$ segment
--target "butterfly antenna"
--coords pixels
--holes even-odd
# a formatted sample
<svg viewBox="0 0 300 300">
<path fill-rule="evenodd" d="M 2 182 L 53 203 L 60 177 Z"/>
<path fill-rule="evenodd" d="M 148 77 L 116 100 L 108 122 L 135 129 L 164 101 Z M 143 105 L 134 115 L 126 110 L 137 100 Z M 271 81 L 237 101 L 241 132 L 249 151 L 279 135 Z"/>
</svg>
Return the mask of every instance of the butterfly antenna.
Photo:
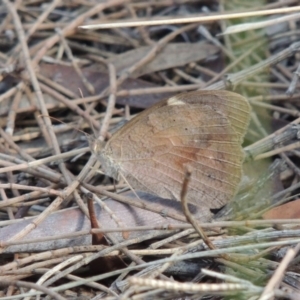
<svg viewBox="0 0 300 300">
<path fill-rule="evenodd" d="M 80 129 L 71 127 L 68 123 L 62 121 L 54 117 L 42 114 L 38 115 L 39 118 L 44 117 L 48 117 L 48 118 L 56 121 L 62 124 L 64 124 L 68 126 L 70 126 L 70 129 L 73 129 L 84 134 L 84 135 L 88 136 L 89 134 Z"/>
<path fill-rule="evenodd" d="M 122 173 L 122 172 L 119 171 L 119 173 L 125 182 L 126 182 L 130 189 L 139 200 L 141 200 L 139 196 L 137 194 L 133 188 L 129 183 L 125 177 Z"/>
<path fill-rule="evenodd" d="M 117 191 L 116 187 L 116 183 L 115 179 L 113 179 L 114 191 L 116 192 Z"/>
</svg>

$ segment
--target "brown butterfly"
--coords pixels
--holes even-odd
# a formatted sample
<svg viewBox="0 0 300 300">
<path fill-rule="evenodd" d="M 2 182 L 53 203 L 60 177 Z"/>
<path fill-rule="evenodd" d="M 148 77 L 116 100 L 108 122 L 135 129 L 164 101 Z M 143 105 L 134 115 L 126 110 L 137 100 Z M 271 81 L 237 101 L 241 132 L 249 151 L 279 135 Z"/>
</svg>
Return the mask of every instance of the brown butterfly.
<svg viewBox="0 0 300 300">
<path fill-rule="evenodd" d="M 250 113 L 250 107 L 248 101 L 241 95 L 227 91 L 196 91 L 177 95 L 161 101 L 140 113 L 113 135 L 104 147 L 99 140 L 95 140 L 91 146 L 93 152 L 100 161 L 105 174 L 118 180 L 120 175 L 124 176 L 130 185 L 135 189 L 150 193 L 163 198 L 180 200 L 180 193 L 186 168 L 188 167 L 193 171 L 187 194 L 188 201 L 200 207 L 203 212 L 199 216 L 202 220 L 206 219 L 211 208 L 218 208 L 227 203 L 233 198 L 237 191 L 242 175 L 243 152 L 241 144 L 249 123 Z"/>
</svg>

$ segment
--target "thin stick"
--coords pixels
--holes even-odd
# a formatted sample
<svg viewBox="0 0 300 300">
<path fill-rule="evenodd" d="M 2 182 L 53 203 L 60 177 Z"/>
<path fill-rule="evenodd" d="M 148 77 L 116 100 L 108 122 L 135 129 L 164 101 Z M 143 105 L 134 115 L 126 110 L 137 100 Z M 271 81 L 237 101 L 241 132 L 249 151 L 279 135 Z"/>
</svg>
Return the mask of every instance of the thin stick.
<svg viewBox="0 0 300 300">
<path fill-rule="evenodd" d="M 192 215 L 189 210 L 188 206 L 187 197 L 186 197 L 188 189 L 188 185 L 190 181 L 191 175 L 191 170 L 187 169 L 185 173 L 185 175 L 181 191 L 180 197 L 183 210 L 184 213 L 188 222 L 190 222 L 200 236 L 209 248 L 212 250 L 216 249 L 216 248 L 212 243 L 207 236 L 204 231 Z"/>
</svg>

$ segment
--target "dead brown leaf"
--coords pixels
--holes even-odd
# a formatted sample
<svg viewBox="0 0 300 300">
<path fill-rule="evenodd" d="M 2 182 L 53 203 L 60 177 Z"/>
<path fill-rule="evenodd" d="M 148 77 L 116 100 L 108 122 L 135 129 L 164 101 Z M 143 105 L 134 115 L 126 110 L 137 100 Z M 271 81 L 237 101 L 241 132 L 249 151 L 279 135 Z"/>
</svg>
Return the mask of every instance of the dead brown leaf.
<svg viewBox="0 0 300 300">
<path fill-rule="evenodd" d="M 143 67 L 134 72 L 131 76 L 136 78 L 149 73 L 155 72 L 185 65 L 192 62 L 195 62 L 206 59 L 208 57 L 217 53 L 219 49 L 216 46 L 208 44 L 208 42 L 205 41 L 197 43 L 173 43 L 166 45 L 161 52 L 157 54 L 155 58 Z M 117 55 L 112 58 L 108 59 L 109 62 L 113 63 L 115 67 L 118 74 L 130 67 L 147 55 L 152 48 L 151 46 L 145 46 Z"/>
<path fill-rule="evenodd" d="M 265 213 L 263 216 L 264 219 L 296 219 L 300 218 L 300 199 L 297 199 L 297 200 L 290 202 L 284 204 L 274 208 Z"/>
<path fill-rule="evenodd" d="M 58 235 L 75 233 L 77 231 L 88 230 L 91 228 L 90 221 L 85 216 L 79 208 L 70 208 L 52 214 L 42 223 L 25 237 L 22 241 L 44 237 L 54 237 Z M 139 208 L 127 205 L 111 199 L 107 199 L 105 203 L 123 223 L 125 227 L 142 226 L 146 225 L 151 226 L 162 226 L 168 224 L 179 224 L 180 222 L 164 216 L 160 214 Z M 6 248 L 5 252 L 9 253 L 24 252 L 30 252 L 43 251 L 67 247 L 92 244 L 91 235 L 82 236 L 82 237 L 54 240 L 43 242 L 18 245 Z M 146 203 L 161 207 L 161 212 L 182 213 L 180 203 L 174 200 L 169 200 L 163 199 L 144 193 L 138 193 L 140 198 Z M 31 218 L 18 222 L 0 229 L 0 241 L 6 241 L 31 222 Z M 118 226 L 107 212 L 99 207 L 99 205 L 95 205 L 95 212 L 100 225 L 104 228 L 117 228 Z M 151 232 L 151 230 L 146 231 L 133 231 L 129 232 L 129 239 L 139 237 Z M 121 232 L 113 233 L 114 237 L 120 241 L 125 240 Z M 136 197 L 131 193 L 124 193 L 128 197 Z"/>
</svg>

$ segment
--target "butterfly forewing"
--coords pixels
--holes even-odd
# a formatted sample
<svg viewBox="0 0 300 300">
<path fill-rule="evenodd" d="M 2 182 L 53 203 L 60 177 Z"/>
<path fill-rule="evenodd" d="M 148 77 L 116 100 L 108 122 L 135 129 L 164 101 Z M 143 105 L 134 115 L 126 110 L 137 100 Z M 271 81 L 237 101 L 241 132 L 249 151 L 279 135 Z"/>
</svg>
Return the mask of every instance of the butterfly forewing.
<svg viewBox="0 0 300 300">
<path fill-rule="evenodd" d="M 198 91 L 180 94 L 176 96 L 176 98 L 187 103 L 198 105 L 208 105 L 214 110 L 219 112 L 226 116 L 232 125 L 232 126 L 241 138 L 243 138 L 249 125 L 250 107 L 248 101 L 242 96 L 236 93 L 227 91 L 207 91 Z"/>
</svg>

